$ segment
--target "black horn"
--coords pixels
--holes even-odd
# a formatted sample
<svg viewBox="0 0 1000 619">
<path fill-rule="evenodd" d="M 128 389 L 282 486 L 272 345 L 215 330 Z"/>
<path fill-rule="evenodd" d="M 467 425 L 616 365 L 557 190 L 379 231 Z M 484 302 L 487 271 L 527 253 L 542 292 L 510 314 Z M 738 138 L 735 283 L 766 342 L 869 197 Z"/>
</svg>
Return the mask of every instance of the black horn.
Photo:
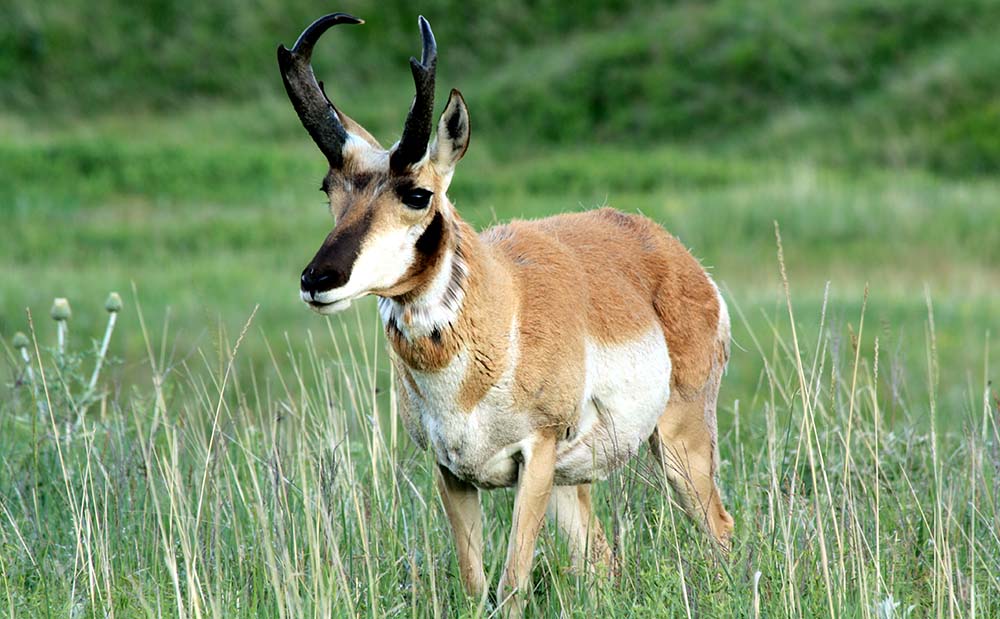
<svg viewBox="0 0 1000 619">
<path fill-rule="evenodd" d="M 410 62 L 416 92 L 398 145 L 390 157 L 390 167 L 395 172 L 403 172 L 409 166 L 421 160 L 426 153 L 432 129 L 435 80 L 437 53 L 436 43 L 430 25 L 424 17 L 420 15 L 419 20 L 423 46 L 421 61 L 411 57 Z"/>
<path fill-rule="evenodd" d="M 343 146 L 348 136 L 335 108 L 316 79 L 311 66 L 311 58 L 314 45 L 325 31 L 333 26 L 341 24 L 363 24 L 363 20 L 344 13 L 334 13 L 319 18 L 304 30 L 290 51 L 281 44 L 277 50 L 278 62 L 286 92 L 302 123 L 319 148 L 324 154 L 333 168 L 341 168 L 343 163 Z"/>
</svg>

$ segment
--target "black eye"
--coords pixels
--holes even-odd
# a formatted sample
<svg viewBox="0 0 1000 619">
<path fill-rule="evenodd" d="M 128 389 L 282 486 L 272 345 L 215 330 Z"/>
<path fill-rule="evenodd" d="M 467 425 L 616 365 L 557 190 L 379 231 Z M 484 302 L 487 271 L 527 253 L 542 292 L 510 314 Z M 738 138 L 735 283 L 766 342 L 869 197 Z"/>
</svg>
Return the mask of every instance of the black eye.
<svg viewBox="0 0 1000 619">
<path fill-rule="evenodd" d="M 427 207 L 433 194 L 431 191 L 420 188 L 406 190 L 401 196 L 402 202 L 409 207 L 415 209 L 423 209 Z"/>
</svg>

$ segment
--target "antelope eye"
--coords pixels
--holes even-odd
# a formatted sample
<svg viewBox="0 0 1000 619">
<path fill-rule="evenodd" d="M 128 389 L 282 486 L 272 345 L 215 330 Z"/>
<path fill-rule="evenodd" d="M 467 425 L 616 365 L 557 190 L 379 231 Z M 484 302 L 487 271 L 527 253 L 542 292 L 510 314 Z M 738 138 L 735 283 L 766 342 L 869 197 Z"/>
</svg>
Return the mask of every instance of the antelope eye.
<svg viewBox="0 0 1000 619">
<path fill-rule="evenodd" d="M 407 206 L 414 209 L 423 209 L 427 207 L 433 194 L 431 191 L 420 188 L 416 188 L 405 191 L 401 196 L 402 202 Z"/>
</svg>

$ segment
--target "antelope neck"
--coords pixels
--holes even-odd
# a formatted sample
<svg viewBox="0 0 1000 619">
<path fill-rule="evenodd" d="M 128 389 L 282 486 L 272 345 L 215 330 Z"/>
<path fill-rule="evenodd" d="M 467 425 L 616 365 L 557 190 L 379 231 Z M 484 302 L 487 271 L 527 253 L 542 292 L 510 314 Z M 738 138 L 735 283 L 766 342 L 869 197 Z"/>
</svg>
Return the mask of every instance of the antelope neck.
<svg viewBox="0 0 1000 619">
<path fill-rule="evenodd" d="M 380 313 L 384 326 L 389 327 L 391 323 L 407 340 L 439 334 L 454 325 L 461 311 L 466 294 L 466 284 L 469 277 L 469 269 L 463 249 L 462 232 L 456 222 L 447 224 L 453 227 L 439 250 L 434 265 L 427 267 L 434 271 L 425 282 L 409 293 L 394 297 L 380 297 L 378 303 Z"/>
</svg>

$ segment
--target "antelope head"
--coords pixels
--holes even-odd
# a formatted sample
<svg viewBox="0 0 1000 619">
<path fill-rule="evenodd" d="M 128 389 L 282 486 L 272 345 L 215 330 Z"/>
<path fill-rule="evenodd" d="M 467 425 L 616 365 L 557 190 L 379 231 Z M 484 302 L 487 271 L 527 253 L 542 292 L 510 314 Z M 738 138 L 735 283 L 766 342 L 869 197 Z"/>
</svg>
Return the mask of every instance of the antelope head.
<svg viewBox="0 0 1000 619">
<path fill-rule="evenodd" d="M 418 18 L 423 44 L 421 60 L 409 59 L 416 91 L 399 141 L 386 150 L 359 124 L 333 105 L 316 79 L 310 63 L 314 44 L 330 27 L 341 24 L 363 24 L 360 19 L 340 12 L 322 17 L 304 30 L 291 50 L 279 45 L 276 55 L 286 91 L 304 127 L 328 161 L 329 169 L 321 184 L 336 223 L 301 276 L 301 299 L 319 313 L 330 314 L 347 308 L 353 300 L 369 294 L 404 300 L 431 279 L 452 231 L 453 208 L 445 195 L 456 165 L 467 149 L 470 131 L 468 112 L 461 94 L 453 89 L 439 122 L 436 139 L 431 142 L 437 48 L 429 23 L 422 17 Z"/>
</svg>

